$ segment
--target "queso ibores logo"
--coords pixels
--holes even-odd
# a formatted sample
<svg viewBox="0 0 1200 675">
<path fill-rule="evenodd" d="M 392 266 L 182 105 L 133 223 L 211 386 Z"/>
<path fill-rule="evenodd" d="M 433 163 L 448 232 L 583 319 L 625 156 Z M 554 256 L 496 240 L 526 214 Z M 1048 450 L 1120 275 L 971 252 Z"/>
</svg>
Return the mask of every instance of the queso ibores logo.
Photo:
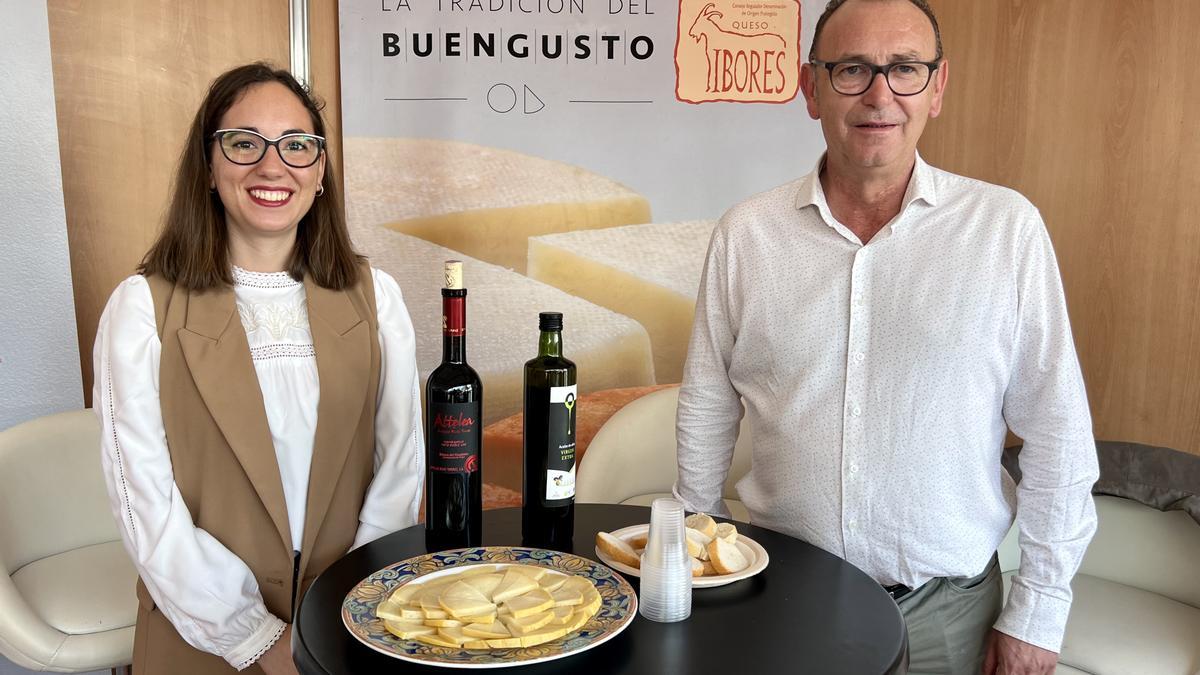
<svg viewBox="0 0 1200 675">
<path fill-rule="evenodd" d="M 800 0 L 681 0 L 675 54 L 676 76 L 676 96 L 681 102 L 698 103 L 718 101 L 784 103 L 797 95 L 800 64 L 800 36 L 801 14 Z"/>
</svg>

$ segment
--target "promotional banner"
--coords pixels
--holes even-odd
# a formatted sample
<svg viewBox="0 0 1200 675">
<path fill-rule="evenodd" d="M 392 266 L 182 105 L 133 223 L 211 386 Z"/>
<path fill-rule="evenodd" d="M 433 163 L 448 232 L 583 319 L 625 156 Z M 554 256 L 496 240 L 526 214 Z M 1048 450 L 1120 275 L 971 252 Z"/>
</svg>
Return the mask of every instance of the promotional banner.
<svg viewBox="0 0 1200 675">
<path fill-rule="evenodd" d="M 340 2 L 341 83 L 347 211 L 356 246 L 399 281 L 414 322 L 421 377 L 425 378 L 441 359 L 440 273 L 444 259 L 462 259 L 468 296 L 468 359 L 484 379 L 484 422 L 491 424 L 521 411 L 523 363 L 536 354 L 538 311 L 564 313 L 564 355 L 579 364 L 580 426 L 588 424 L 588 395 L 624 388 L 680 382 L 698 286 L 711 230 L 723 212 L 741 200 L 810 172 L 824 148 L 819 126 L 806 113 L 798 76 L 822 2 L 789 0 L 365 0 Z"/>
</svg>

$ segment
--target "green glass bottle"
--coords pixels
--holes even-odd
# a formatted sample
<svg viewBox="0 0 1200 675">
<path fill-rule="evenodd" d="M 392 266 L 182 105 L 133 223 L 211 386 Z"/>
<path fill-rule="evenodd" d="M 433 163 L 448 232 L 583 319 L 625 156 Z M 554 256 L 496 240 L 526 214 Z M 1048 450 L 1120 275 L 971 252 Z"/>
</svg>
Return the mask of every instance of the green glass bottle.
<svg viewBox="0 0 1200 675">
<path fill-rule="evenodd" d="M 523 445 L 524 465 L 522 527 L 522 539 L 525 546 L 570 551 L 572 547 L 576 466 L 577 381 L 575 364 L 562 356 L 562 313 L 544 312 L 539 314 L 540 337 L 537 357 L 527 362 L 524 369 L 524 422 Z"/>
</svg>

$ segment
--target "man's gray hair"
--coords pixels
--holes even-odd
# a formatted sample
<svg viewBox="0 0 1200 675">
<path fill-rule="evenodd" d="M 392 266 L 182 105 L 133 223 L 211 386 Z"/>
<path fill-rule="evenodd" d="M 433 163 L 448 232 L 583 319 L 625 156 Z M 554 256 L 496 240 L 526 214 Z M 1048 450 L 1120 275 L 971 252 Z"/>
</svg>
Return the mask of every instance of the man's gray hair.
<svg viewBox="0 0 1200 675">
<path fill-rule="evenodd" d="M 809 62 L 816 59 L 816 49 L 820 35 L 827 21 L 832 14 L 849 0 L 830 0 L 826 6 L 816 25 L 809 55 Z M 926 0 L 907 0 L 921 10 L 928 18 L 932 25 L 936 42 L 936 55 L 935 60 L 942 60 L 943 50 L 939 24 L 933 11 Z"/>
</svg>

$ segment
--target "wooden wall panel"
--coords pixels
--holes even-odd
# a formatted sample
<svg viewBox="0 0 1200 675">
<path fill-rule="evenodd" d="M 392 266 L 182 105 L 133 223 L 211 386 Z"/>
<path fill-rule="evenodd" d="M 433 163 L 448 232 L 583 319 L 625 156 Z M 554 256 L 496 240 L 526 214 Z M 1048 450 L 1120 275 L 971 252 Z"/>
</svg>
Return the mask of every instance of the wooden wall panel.
<svg viewBox="0 0 1200 675">
<path fill-rule="evenodd" d="M 1200 25 L 1200 4 L 1194 0 L 989 0 L 985 2 L 934 0 L 950 65 L 950 81 L 943 116 L 931 124 L 920 147 L 924 157 L 942 168 L 1016 188 L 1040 207 L 1057 250 L 1098 438 L 1137 441 L 1200 453 L 1200 171 L 1200 136 L 1186 113 L 1200 109 L 1200 80 L 1194 69 L 1195 28 Z"/>
<path fill-rule="evenodd" d="M 337 168 L 337 177 L 343 181 L 341 145 L 342 133 L 341 124 L 339 22 L 337 0 L 309 0 L 310 36 L 309 34 L 311 83 L 314 93 L 323 99 L 326 105 L 324 112 L 327 129 L 329 158 Z"/>
<path fill-rule="evenodd" d="M 132 273 L 159 229 L 171 179 L 188 126 L 211 79 L 237 64 L 265 58 L 285 68 L 289 63 L 288 3 L 280 0 L 207 0 L 195 3 L 121 2 L 85 2 L 81 0 L 48 0 L 48 4 L 64 192 L 85 398 L 90 406 L 92 375 L 92 348 L 99 317 L 108 296 L 119 281 Z"/>
</svg>

